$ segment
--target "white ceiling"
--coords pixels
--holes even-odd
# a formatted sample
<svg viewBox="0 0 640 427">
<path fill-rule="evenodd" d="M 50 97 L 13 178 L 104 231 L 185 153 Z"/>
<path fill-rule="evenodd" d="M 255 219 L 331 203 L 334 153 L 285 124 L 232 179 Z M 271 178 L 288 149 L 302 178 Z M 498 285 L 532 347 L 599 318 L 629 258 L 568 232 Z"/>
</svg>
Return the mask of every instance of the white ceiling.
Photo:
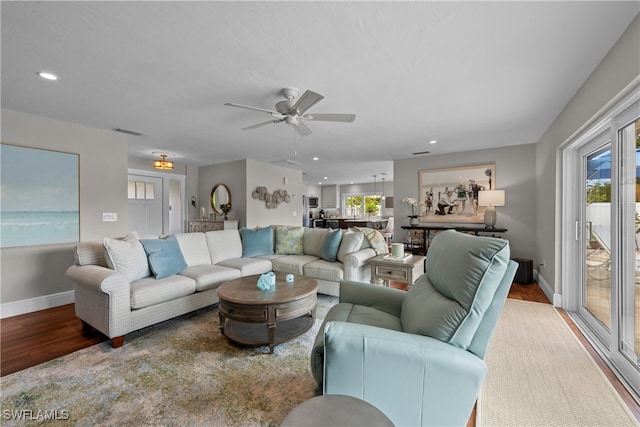
<svg viewBox="0 0 640 427">
<path fill-rule="evenodd" d="M 296 160 L 308 183 L 372 182 L 374 173 L 392 179 L 393 159 L 412 157 L 412 153 L 428 150 L 433 154 L 532 143 L 537 141 L 640 10 L 640 2 L 581 1 L 561 2 L 206 2 L 1 2 L 2 107 L 108 130 L 119 127 L 145 134 L 128 138 L 130 154 L 150 158 L 158 151 L 174 153 L 175 162 L 206 165 L 246 158 L 262 161 Z M 270 109 L 280 100 L 279 89 L 289 86 L 313 90 L 325 96 L 309 113 L 356 113 L 355 123 L 306 122 L 313 133 L 305 138 L 296 137 L 293 128 L 283 122 L 242 132 L 241 128 L 271 119 L 267 113 L 224 106 L 227 101 Z M 61 80 L 51 83 L 35 76 L 41 69 L 59 74 Z"/>
</svg>

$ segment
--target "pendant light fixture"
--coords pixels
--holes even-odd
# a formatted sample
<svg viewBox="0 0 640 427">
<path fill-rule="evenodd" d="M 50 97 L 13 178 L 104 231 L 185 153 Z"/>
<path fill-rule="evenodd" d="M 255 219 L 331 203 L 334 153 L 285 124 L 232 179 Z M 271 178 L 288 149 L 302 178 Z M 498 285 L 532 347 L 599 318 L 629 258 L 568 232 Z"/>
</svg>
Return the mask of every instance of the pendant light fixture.
<svg viewBox="0 0 640 427">
<path fill-rule="evenodd" d="M 382 191 L 382 195 L 381 199 L 384 200 L 386 199 L 385 192 L 385 187 L 384 183 L 385 181 L 385 177 L 380 178 L 382 179 L 382 185 L 383 189 Z"/>
<path fill-rule="evenodd" d="M 375 174 L 373 175 L 374 179 L 374 189 L 373 193 L 374 199 L 376 195 L 377 197 L 376 186 L 376 181 L 377 175 Z"/>
<path fill-rule="evenodd" d="M 171 161 L 166 160 L 168 156 L 168 154 L 161 153 L 158 155 L 162 158 L 159 160 L 155 160 L 153 163 L 154 168 L 162 170 L 173 170 L 174 168 L 174 163 Z"/>
</svg>

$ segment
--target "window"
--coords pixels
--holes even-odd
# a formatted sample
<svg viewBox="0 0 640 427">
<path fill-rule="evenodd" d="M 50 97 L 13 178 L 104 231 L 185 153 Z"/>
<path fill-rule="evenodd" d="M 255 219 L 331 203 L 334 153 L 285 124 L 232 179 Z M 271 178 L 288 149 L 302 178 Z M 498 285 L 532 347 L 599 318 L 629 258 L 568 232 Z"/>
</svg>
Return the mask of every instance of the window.
<svg viewBox="0 0 640 427">
<path fill-rule="evenodd" d="M 155 199 L 154 192 L 154 183 L 148 182 L 128 181 L 128 199 L 144 199 L 151 200 Z"/>
<path fill-rule="evenodd" d="M 343 216 L 346 217 L 354 217 L 352 218 L 367 216 L 376 216 L 381 214 L 381 195 L 373 194 L 361 193 L 363 194 L 345 194 L 343 197 Z"/>
</svg>

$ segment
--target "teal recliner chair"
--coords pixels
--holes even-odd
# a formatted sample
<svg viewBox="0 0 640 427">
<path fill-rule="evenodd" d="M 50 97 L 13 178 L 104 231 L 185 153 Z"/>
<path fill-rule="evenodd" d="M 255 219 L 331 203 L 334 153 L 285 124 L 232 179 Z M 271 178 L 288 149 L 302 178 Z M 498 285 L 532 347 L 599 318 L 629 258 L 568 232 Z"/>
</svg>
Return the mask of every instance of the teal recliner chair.
<svg viewBox="0 0 640 427">
<path fill-rule="evenodd" d="M 483 359 L 507 297 L 517 266 L 510 258 L 509 242 L 503 239 L 471 236 L 451 230 L 439 233 L 433 240 L 427 255 L 425 272 L 407 292 L 400 290 L 347 281 L 341 283 L 339 303 L 330 309 L 317 336 L 311 356 L 311 368 L 317 384 L 316 393 L 349 395 L 366 401 L 377 407 L 397 426 L 423 426 L 466 425 L 481 388 L 487 369 Z"/>
</svg>

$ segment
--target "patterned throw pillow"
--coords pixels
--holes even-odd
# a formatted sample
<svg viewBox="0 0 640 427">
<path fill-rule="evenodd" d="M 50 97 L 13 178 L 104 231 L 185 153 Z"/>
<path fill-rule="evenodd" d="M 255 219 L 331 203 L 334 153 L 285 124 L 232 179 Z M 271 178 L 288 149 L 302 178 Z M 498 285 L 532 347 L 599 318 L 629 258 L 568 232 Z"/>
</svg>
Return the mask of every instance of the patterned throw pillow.
<svg viewBox="0 0 640 427">
<path fill-rule="evenodd" d="M 105 249 L 105 257 L 110 268 L 125 275 L 130 282 L 151 276 L 146 253 L 142 245 L 139 240 L 139 236 L 137 232 L 133 231 L 123 239 L 104 238 L 103 242 Z"/>
<path fill-rule="evenodd" d="M 377 255 L 386 254 L 388 253 L 388 247 L 386 241 L 382 235 L 379 231 L 374 229 L 363 227 L 353 227 L 352 230 L 362 232 L 365 234 L 366 239 L 374 250 Z"/>
<path fill-rule="evenodd" d="M 290 227 L 278 226 L 276 229 L 276 254 L 283 255 L 304 255 L 303 246 L 304 227 Z"/>
</svg>

